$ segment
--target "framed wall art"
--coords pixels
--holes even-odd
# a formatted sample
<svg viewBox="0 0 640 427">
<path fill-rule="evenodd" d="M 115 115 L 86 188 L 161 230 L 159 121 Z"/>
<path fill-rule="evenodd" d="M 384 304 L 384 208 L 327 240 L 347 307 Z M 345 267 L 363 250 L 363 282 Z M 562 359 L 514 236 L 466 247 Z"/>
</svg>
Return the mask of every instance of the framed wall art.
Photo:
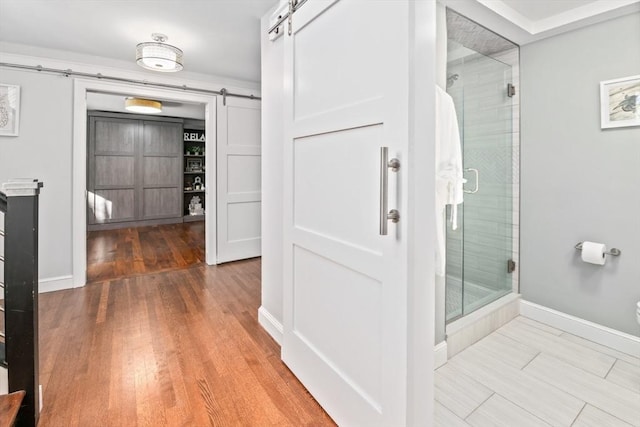
<svg viewBox="0 0 640 427">
<path fill-rule="evenodd" d="M 18 136 L 19 134 L 20 93 L 20 86 L 15 85 L 1 84 L 0 82 L 0 136 Z"/>
<path fill-rule="evenodd" d="M 628 77 L 600 82 L 601 122 L 601 129 L 634 126 L 640 126 L 640 75 Z"/>
<path fill-rule="evenodd" d="M 187 159 L 186 162 L 186 171 L 189 172 L 202 172 L 203 168 L 203 164 L 201 159 Z"/>
</svg>

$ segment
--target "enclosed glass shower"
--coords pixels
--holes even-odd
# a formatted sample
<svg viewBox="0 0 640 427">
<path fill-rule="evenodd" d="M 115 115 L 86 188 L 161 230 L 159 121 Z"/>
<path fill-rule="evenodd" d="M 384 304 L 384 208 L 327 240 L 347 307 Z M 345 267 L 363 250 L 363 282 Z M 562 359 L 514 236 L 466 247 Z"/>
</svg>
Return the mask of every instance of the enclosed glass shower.
<svg viewBox="0 0 640 427">
<path fill-rule="evenodd" d="M 461 134 L 465 183 L 464 203 L 458 207 L 458 230 L 447 227 L 447 240 L 445 292 L 446 302 L 445 307 L 446 321 L 451 322 L 517 289 L 517 258 L 519 133 L 517 95 L 515 97 L 519 51 L 516 45 L 451 10 L 447 10 L 447 91 L 454 101 Z"/>
</svg>

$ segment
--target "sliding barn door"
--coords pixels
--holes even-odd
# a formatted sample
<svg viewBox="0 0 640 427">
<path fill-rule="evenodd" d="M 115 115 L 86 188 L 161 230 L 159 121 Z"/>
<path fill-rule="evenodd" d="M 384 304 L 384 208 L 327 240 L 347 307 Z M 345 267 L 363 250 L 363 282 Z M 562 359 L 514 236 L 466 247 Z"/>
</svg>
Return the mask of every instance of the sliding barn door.
<svg viewBox="0 0 640 427">
<path fill-rule="evenodd" d="M 217 212 L 218 228 L 217 232 L 218 248 L 218 263 L 261 256 L 261 121 L 260 102 L 256 100 L 228 97 L 225 102 L 220 96 L 218 103 L 217 146 Z"/>
<path fill-rule="evenodd" d="M 339 425 L 352 426 L 402 426 L 407 422 L 408 322 L 407 316 L 408 270 L 407 198 L 409 179 L 409 43 L 410 1 L 311 0 L 306 2 L 293 14 L 291 35 L 284 24 L 285 51 L 284 256 L 284 335 L 282 353 L 283 360 Z M 388 160 L 399 158 L 399 169 L 390 167 Z M 386 218 L 399 213 L 397 224 Z"/>
</svg>

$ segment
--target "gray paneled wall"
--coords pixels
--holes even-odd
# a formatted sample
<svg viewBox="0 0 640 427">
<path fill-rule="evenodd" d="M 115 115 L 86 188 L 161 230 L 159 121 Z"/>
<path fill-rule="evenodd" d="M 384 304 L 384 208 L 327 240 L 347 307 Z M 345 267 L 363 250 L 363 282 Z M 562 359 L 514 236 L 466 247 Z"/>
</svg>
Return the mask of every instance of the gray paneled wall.
<svg viewBox="0 0 640 427">
<path fill-rule="evenodd" d="M 118 224 L 122 226 L 143 225 L 143 221 L 182 218 L 182 120 L 164 118 L 156 119 L 124 114 L 91 112 L 89 123 L 88 182 L 88 221 L 89 229 L 99 229 L 108 224 L 110 229 Z"/>
</svg>

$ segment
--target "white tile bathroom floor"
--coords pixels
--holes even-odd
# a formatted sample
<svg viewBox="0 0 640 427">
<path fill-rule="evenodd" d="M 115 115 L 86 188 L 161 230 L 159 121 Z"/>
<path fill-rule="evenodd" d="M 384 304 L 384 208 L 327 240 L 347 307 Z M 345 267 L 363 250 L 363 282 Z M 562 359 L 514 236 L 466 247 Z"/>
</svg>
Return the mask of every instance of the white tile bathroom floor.
<svg viewBox="0 0 640 427">
<path fill-rule="evenodd" d="M 478 427 L 493 426 L 516 427 L 540 426 L 605 427 L 640 426 L 640 358 L 634 357 L 520 316 L 477 343 L 453 357 L 435 373 L 435 425 L 439 427 L 473 426 Z"/>
</svg>

